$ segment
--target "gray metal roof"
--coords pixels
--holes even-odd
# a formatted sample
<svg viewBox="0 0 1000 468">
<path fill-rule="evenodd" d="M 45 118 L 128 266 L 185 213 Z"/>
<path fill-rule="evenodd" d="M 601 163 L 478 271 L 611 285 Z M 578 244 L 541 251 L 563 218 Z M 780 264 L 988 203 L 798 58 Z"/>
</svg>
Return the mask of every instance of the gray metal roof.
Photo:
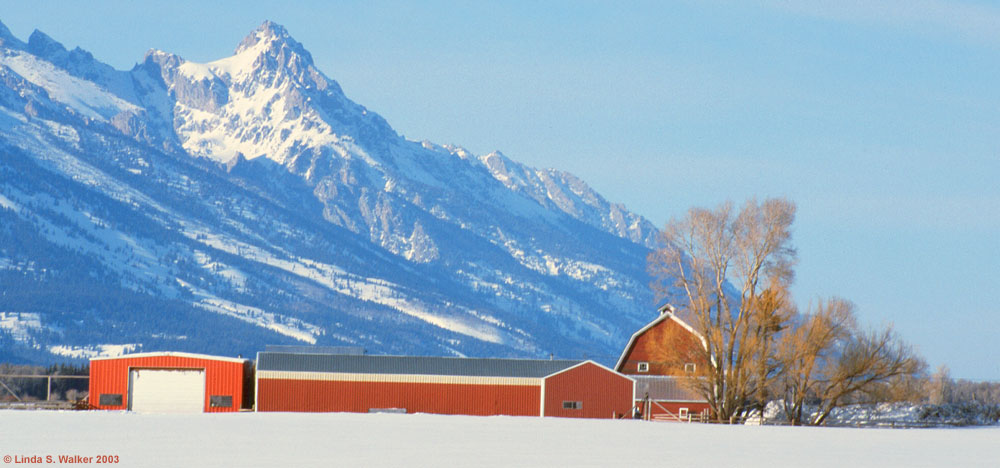
<svg viewBox="0 0 1000 468">
<path fill-rule="evenodd" d="M 660 376 L 651 376 L 629 375 L 636 381 L 635 388 L 635 399 L 639 400 L 644 398 L 648 395 L 649 399 L 657 401 L 704 401 L 704 398 L 697 393 L 684 386 L 682 382 L 685 377 Z"/>
<path fill-rule="evenodd" d="M 338 373 L 427 375 L 489 377 L 517 377 L 540 378 L 559 372 L 584 362 L 573 360 L 542 360 L 401 356 L 312 354 L 291 353 L 258 352 L 257 371 L 321 372 Z"/>
</svg>

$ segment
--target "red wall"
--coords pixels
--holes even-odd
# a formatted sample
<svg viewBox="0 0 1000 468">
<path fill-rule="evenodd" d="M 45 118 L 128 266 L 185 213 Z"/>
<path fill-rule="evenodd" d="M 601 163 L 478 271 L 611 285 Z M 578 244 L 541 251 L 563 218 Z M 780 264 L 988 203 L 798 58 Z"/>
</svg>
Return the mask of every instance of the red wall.
<svg viewBox="0 0 1000 468">
<path fill-rule="evenodd" d="M 128 377 L 131 368 L 190 369 L 205 369 L 206 391 L 204 406 L 206 412 L 226 412 L 239 411 L 243 397 L 244 362 L 223 361 L 200 358 L 177 356 L 151 356 L 130 358 L 126 356 L 118 359 L 97 359 L 90 362 L 89 402 L 91 406 L 100 409 L 123 410 L 128 408 Z M 209 397 L 212 395 L 232 396 L 233 406 L 229 408 L 209 408 Z M 122 394 L 122 406 L 100 406 L 100 394 Z"/>
<path fill-rule="evenodd" d="M 298 380 L 262 378 L 258 380 L 257 411 L 337 412 L 367 412 L 373 408 L 405 408 L 408 413 L 464 414 L 469 415 L 497 415 L 538 416 L 540 408 L 540 387 L 527 385 L 454 384 L 432 383 L 404 383 L 386 382 Z"/>
<path fill-rule="evenodd" d="M 545 401 L 545 416 L 588 418 L 610 418 L 622 415 L 627 417 L 630 413 L 633 402 L 633 380 L 590 362 L 586 362 L 580 365 L 545 379 L 544 397 Z M 563 409 L 563 401 L 582 401 L 582 409 Z"/>
<path fill-rule="evenodd" d="M 637 337 L 618 371 L 624 374 L 669 375 L 685 375 L 684 363 L 690 362 L 702 367 L 704 360 L 704 355 L 702 345 L 699 338 L 674 320 L 670 318 L 665 319 Z M 637 366 L 639 362 L 649 362 L 649 372 L 639 372 Z"/>
</svg>

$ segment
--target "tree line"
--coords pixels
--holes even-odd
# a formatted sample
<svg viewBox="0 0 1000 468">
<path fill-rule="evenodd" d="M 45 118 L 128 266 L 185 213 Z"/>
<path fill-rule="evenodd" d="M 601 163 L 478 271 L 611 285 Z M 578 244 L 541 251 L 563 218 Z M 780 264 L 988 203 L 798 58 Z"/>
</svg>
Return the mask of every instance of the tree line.
<svg viewBox="0 0 1000 468">
<path fill-rule="evenodd" d="M 661 247 L 650 254 L 647 264 L 657 295 L 677 306 L 678 314 L 700 333 L 703 346 L 675 354 L 673 360 L 702 363 L 686 384 L 706 399 L 715 420 L 737 423 L 772 400 L 780 402 L 789 424 L 822 425 L 834 409 L 847 404 L 922 399 L 927 390 L 926 363 L 890 326 L 869 329 L 858 321 L 856 307 L 848 300 L 835 297 L 821 300 L 802 310 L 793 301 L 788 290 L 793 280 L 796 252 L 791 242 L 791 227 L 796 213 L 795 203 L 781 198 L 762 201 L 749 200 L 740 209 L 727 202 L 714 209 L 693 208 L 683 217 L 670 220 L 661 234 Z"/>
<path fill-rule="evenodd" d="M 950 376 L 950 371 L 947 366 L 942 365 L 937 368 L 935 372 L 926 379 L 925 385 L 925 399 L 928 403 L 936 405 L 961 404 L 969 404 L 1000 405 L 1000 382 L 984 382 L 961 379 L 954 380 Z"/>
<path fill-rule="evenodd" d="M 89 364 L 76 365 L 72 364 L 55 364 L 47 366 L 23 365 L 0 363 L 0 383 L 0 402 L 21 401 L 34 401 L 45 400 L 49 392 L 48 379 L 36 377 L 16 377 L 21 376 L 89 376 Z M 89 384 L 88 379 L 53 378 L 51 382 L 51 400 L 57 400 L 74 401 L 87 395 Z"/>
</svg>

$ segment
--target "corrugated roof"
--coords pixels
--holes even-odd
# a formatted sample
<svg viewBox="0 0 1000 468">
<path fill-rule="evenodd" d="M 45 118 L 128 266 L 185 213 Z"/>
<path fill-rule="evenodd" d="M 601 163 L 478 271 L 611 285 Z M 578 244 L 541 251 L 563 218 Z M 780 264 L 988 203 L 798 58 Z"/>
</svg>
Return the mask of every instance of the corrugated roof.
<svg viewBox="0 0 1000 468">
<path fill-rule="evenodd" d="M 682 380 L 687 377 L 655 376 L 646 376 L 630 375 L 636 381 L 635 388 L 635 399 L 639 400 L 648 397 L 652 400 L 659 401 L 705 401 L 703 397 L 683 385 Z"/>
<path fill-rule="evenodd" d="M 133 359 L 137 358 L 158 357 L 163 357 L 167 356 L 189 358 L 221 361 L 234 362 L 245 362 L 250 360 L 239 357 L 236 358 L 230 357 L 209 355 L 183 352 L 170 352 L 164 351 L 162 352 L 148 352 L 128 354 L 124 354 L 119 356 L 99 357 L 90 358 L 91 361 L 100 360 Z"/>
<path fill-rule="evenodd" d="M 577 365 L 585 361 L 567 360 L 541 360 L 399 356 L 308 354 L 263 352 L 258 353 L 257 371 L 321 372 L 334 373 L 463 376 L 500 377 L 545 377 Z"/>
</svg>

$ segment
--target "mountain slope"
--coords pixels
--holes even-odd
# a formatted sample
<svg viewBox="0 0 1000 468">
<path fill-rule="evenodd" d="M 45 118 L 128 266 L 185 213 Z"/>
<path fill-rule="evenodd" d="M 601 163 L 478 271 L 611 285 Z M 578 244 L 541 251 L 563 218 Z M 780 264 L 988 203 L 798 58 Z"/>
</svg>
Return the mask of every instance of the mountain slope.
<svg viewBox="0 0 1000 468">
<path fill-rule="evenodd" d="M 611 363 L 630 333 L 646 320 L 652 300 L 643 263 L 657 232 L 648 221 L 606 200 L 569 173 L 528 168 L 497 153 L 476 157 L 461 149 L 402 139 L 383 118 L 347 98 L 337 83 L 315 68 L 310 54 L 280 26 L 267 21 L 240 43 L 232 57 L 201 65 L 162 51 L 152 51 L 130 72 L 117 71 L 36 31 L 25 44 L 0 25 L 0 299 L 0 339 L 8 353 L 26 360 L 44 360 L 47 351 L 77 356 L 123 349 L 176 349 L 227 354 L 252 352 L 271 342 L 363 345 L 373 352 L 465 355 L 595 357 Z"/>
</svg>

